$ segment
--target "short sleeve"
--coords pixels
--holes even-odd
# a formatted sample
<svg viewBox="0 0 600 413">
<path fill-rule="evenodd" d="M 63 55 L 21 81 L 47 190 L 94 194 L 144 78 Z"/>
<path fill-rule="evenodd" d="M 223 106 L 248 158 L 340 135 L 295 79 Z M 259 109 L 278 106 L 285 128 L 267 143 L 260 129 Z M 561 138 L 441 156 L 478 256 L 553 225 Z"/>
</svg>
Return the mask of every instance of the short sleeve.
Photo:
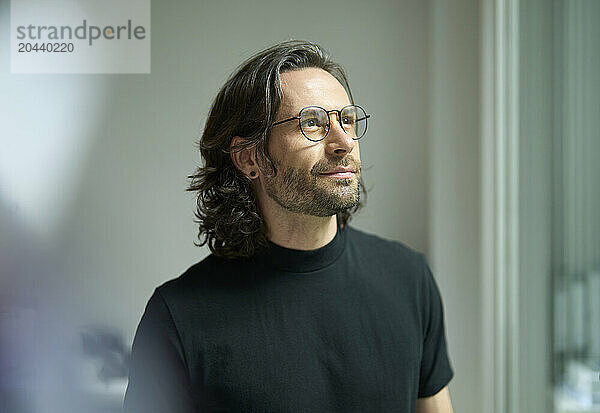
<svg viewBox="0 0 600 413">
<path fill-rule="evenodd" d="M 423 269 L 424 273 L 422 297 L 422 311 L 424 327 L 423 352 L 421 362 L 418 398 L 428 397 L 434 395 L 447 385 L 453 377 L 454 373 L 450 363 L 447 351 L 444 323 L 444 314 L 441 296 L 437 285 L 425 258 L 423 255 Z"/>
<path fill-rule="evenodd" d="M 123 404 L 124 411 L 128 413 L 186 413 L 195 411 L 190 389 L 190 382 L 179 337 L 169 309 L 157 288 L 149 300 L 137 329 L 132 347 L 129 369 L 129 380 Z"/>
</svg>

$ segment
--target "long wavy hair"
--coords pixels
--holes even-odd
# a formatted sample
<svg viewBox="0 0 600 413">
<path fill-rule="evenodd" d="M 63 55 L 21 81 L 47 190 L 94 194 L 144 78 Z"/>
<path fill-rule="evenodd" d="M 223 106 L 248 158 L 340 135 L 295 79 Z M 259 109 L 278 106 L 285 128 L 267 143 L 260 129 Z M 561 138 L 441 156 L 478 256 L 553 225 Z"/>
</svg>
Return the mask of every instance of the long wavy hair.
<svg viewBox="0 0 600 413">
<path fill-rule="evenodd" d="M 354 103 L 346 75 L 342 67 L 331 60 L 329 54 L 318 44 L 305 41 L 292 40 L 277 44 L 258 53 L 243 62 L 228 79 L 217 95 L 210 110 L 203 133 L 197 144 L 204 162 L 189 178 L 191 182 L 186 190 L 197 193 L 195 219 L 199 227 L 197 246 L 208 245 L 213 254 L 227 258 L 249 257 L 267 246 L 267 229 L 258 207 L 250 180 L 238 170 L 231 160 L 230 152 L 255 146 L 257 156 L 273 176 L 277 172 L 267 148 L 272 125 L 275 121 L 282 97 L 280 73 L 307 68 L 320 68 L 334 76 L 345 89 L 351 102 Z M 356 206 L 337 214 L 337 227 L 344 228 L 354 214 L 363 206 L 366 199 L 366 191 L 361 177 L 359 185 L 362 196 Z M 231 141 L 234 136 L 242 136 L 244 141 L 231 147 Z"/>
</svg>

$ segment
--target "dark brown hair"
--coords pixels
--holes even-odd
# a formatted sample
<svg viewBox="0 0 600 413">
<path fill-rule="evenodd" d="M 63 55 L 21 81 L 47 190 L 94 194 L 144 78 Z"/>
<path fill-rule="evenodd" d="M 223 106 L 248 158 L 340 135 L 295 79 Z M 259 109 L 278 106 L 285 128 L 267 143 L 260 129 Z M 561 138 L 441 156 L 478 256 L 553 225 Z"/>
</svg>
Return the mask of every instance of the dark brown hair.
<svg viewBox="0 0 600 413">
<path fill-rule="evenodd" d="M 204 164 L 196 169 L 195 173 L 189 177 L 191 185 L 186 189 L 197 193 L 196 221 L 199 225 L 198 246 L 208 245 L 211 251 L 216 255 L 229 258 L 248 257 L 268 245 L 265 224 L 258 207 L 252 188 L 251 181 L 237 169 L 230 158 L 230 145 L 233 137 L 240 136 L 244 138 L 243 142 L 231 148 L 237 150 L 255 146 L 258 156 L 273 174 L 277 172 L 267 150 L 270 131 L 280 106 L 282 94 L 280 82 L 280 73 L 307 68 L 320 68 L 334 76 L 345 89 L 351 102 L 354 103 L 347 78 L 342 67 L 333 61 L 325 50 L 317 44 L 305 41 L 291 40 L 274 45 L 256 54 L 241 64 L 225 83 L 214 100 L 198 145 Z M 363 206 L 366 195 L 362 179 L 358 184 L 363 195 L 358 205 L 337 214 L 338 227 L 344 228 L 354 213 Z"/>
</svg>

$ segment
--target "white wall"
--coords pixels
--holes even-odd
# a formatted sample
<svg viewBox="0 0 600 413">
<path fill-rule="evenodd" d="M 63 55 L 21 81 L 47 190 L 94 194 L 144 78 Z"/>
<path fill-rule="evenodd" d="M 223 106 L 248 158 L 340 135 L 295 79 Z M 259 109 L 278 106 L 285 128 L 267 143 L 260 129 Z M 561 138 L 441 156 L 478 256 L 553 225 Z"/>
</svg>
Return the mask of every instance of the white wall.
<svg viewBox="0 0 600 413">
<path fill-rule="evenodd" d="M 483 411 L 483 378 L 486 373 L 481 369 L 482 346 L 481 320 L 480 205 L 480 66 L 480 7 L 478 1 L 467 0 L 453 1 L 437 0 L 432 2 L 431 29 L 430 142 L 429 146 L 430 170 L 429 190 L 430 194 L 429 227 L 430 257 L 432 269 L 437 278 L 444 302 L 448 344 L 456 376 L 449 386 L 455 411 L 465 413 L 478 413 Z"/>
</svg>

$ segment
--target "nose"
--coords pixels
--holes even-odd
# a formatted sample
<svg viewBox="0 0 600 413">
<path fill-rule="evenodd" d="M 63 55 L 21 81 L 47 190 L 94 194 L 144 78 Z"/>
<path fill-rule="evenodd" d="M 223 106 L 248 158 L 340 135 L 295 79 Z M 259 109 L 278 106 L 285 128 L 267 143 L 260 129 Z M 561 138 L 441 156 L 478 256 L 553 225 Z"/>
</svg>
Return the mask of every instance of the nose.
<svg viewBox="0 0 600 413">
<path fill-rule="evenodd" d="M 344 156 L 352 151 L 358 142 L 352 138 L 349 134 L 344 131 L 339 122 L 339 113 L 334 112 L 330 114 L 330 130 L 325 138 L 326 152 L 331 155 Z"/>
</svg>

